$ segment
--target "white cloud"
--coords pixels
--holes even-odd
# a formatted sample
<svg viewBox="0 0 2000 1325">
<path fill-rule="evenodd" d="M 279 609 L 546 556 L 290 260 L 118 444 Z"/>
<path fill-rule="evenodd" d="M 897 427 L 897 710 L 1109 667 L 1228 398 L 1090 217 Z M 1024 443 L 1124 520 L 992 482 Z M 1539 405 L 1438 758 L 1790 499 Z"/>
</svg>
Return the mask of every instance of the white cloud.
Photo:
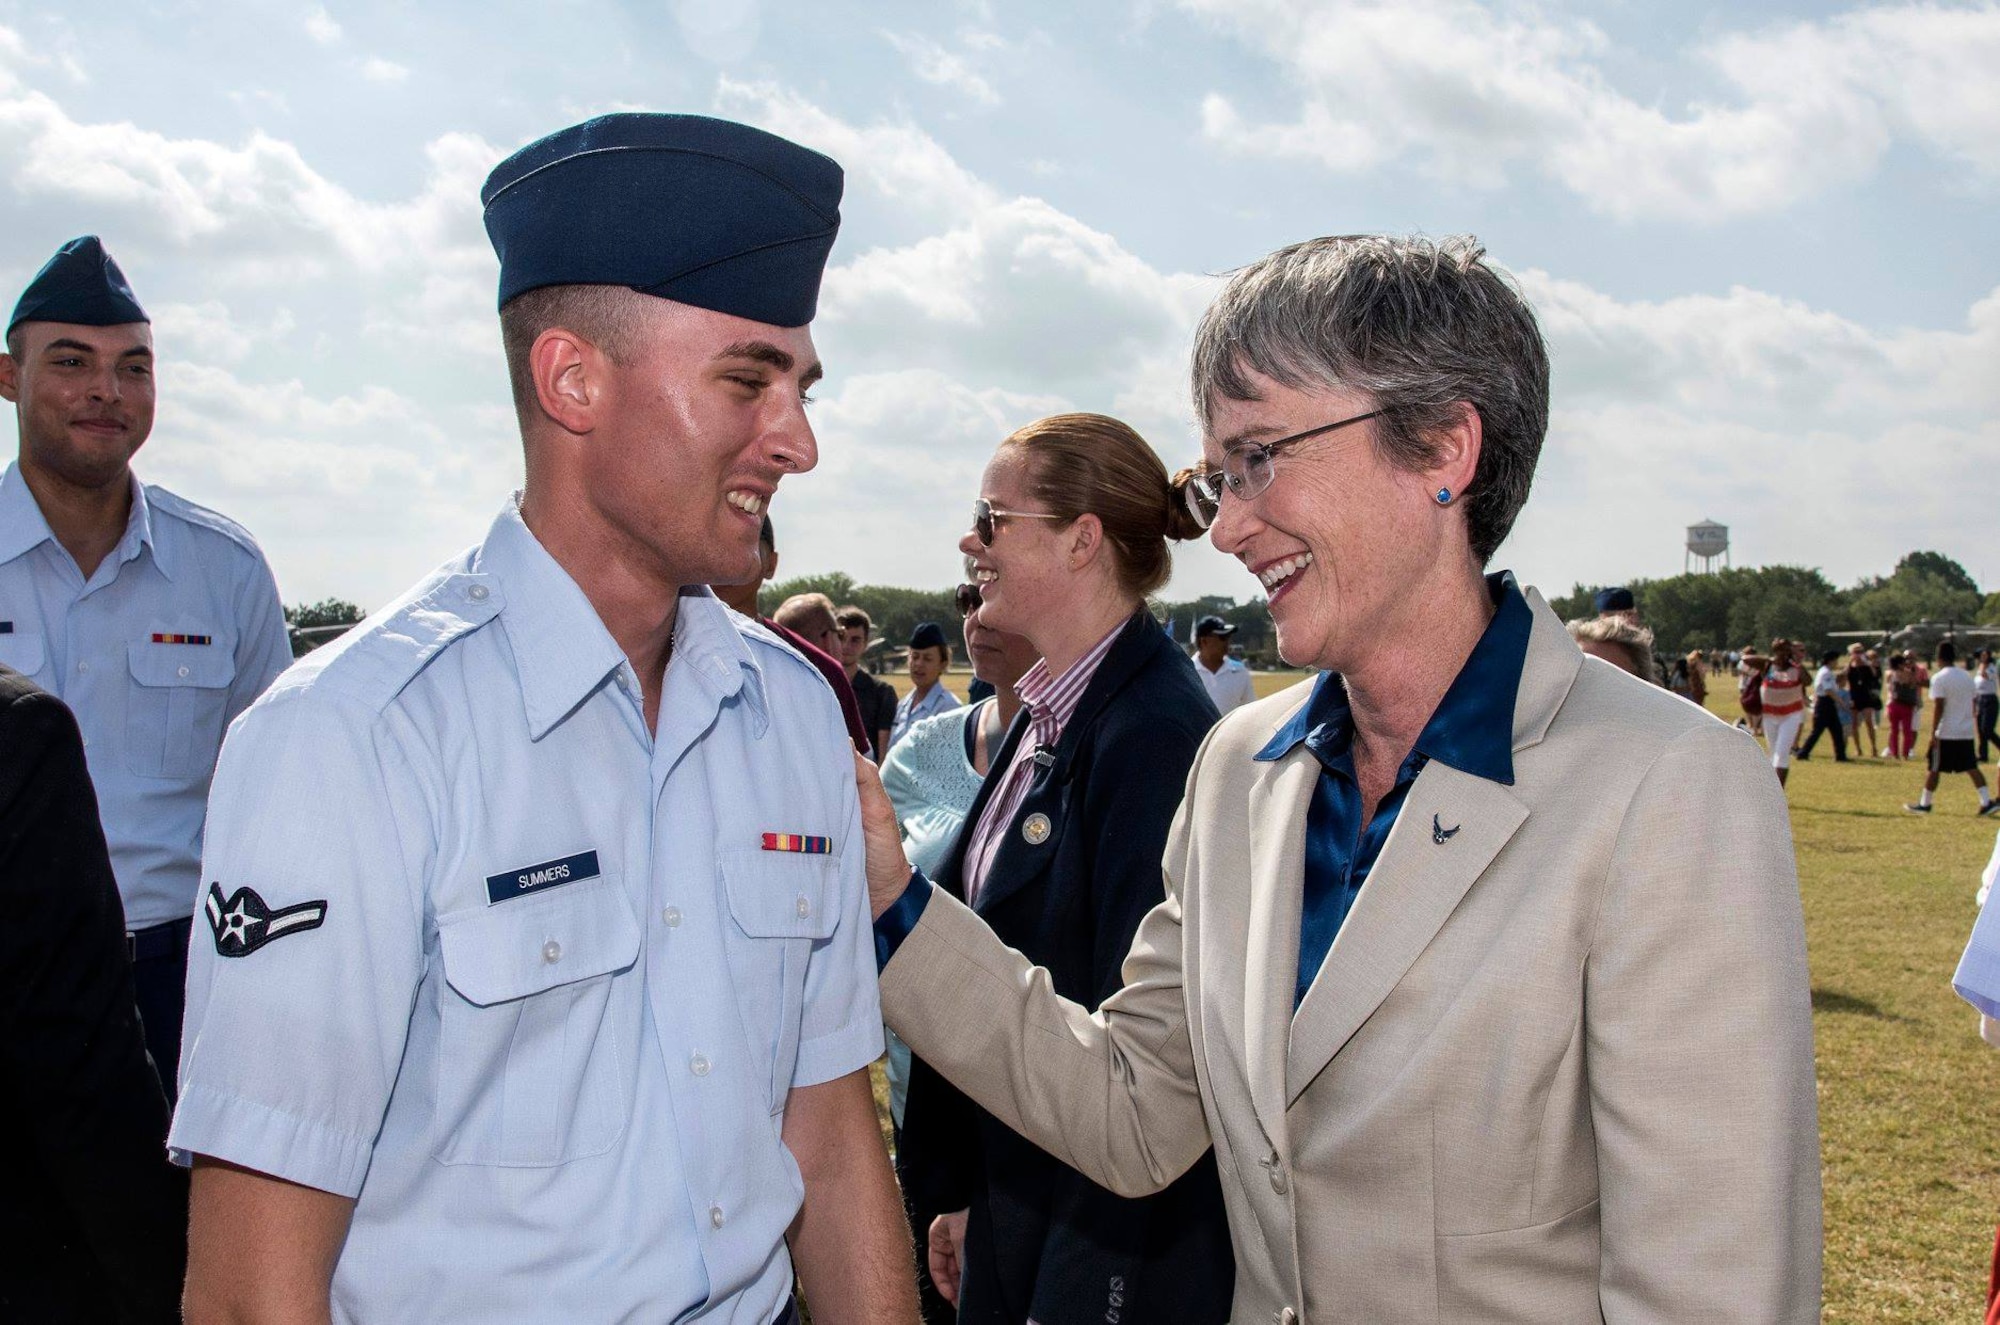
<svg viewBox="0 0 2000 1325">
<path fill-rule="evenodd" d="M 315 6 L 307 12 L 304 21 L 305 30 L 313 41 L 323 46 L 336 44 L 342 39 L 343 29 L 323 7 Z"/>
<path fill-rule="evenodd" d="M 974 70 L 966 59 L 928 38 L 915 34 L 902 34 L 885 31 L 882 35 L 904 58 L 911 71 L 923 82 L 953 89 L 984 106 L 999 105 L 1000 97 L 987 80 Z"/>
<path fill-rule="evenodd" d="M 365 81 L 380 83 L 400 83 L 406 81 L 411 71 L 405 66 L 380 57 L 370 57 L 361 64 L 360 72 Z"/>
<path fill-rule="evenodd" d="M 2000 6 L 1894 5 L 1716 37 L 1691 54 L 1725 96 L 1690 100 L 1677 114 L 1618 90 L 1607 71 L 1616 52 L 1595 24 L 1548 10 L 1447 0 L 1181 0 L 1281 65 L 1302 95 L 1294 120 L 1259 123 L 1221 92 L 1203 97 L 1200 119 L 1206 138 L 1233 151 L 1314 160 L 1337 171 L 1360 172 L 1403 158 L 1441 180 L 1493 188 L 1522 172 L 1540 171 L 1605 213 L 1622 218 L 1660 216 L 1699 221 L 1770 210 L 1867 175 L 1900 140 L 1966 163 L 1987 180 L 2000 179 L 2000 95 L 1991 71 L 2000 67 Z"/>
</svg>

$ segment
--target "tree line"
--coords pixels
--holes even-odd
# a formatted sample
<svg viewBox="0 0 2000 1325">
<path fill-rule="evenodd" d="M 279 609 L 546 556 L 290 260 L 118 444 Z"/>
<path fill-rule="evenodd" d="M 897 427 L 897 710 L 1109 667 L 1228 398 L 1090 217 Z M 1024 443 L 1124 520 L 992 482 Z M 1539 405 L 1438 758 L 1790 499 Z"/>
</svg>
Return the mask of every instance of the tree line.
<svg viewBox="0 0 2000 1325">
<path fill-rule="evenodd" d="M 1842 590 L 1816 569 L 1788 565 L 1737 569 L 1628 582 L 1644 621 L 1655 632 L 1657 653 L 1665 657 L 1695 649 L 1726 650 L 1781 637 L 1798 639 L 1812 649 L 1832 646 L 1828 632 L 1846 630 L 1894 630 L 1923 619 L 1967 625 L 2000 623 L 2000 592 L 1985 594 L 1961 564 L 1935 551 L 1914 551 L 1902 557 L 1889 575 L 1866 578 Z M 797 576 L 765 586 L 758 602 L 766 615 L 795 593 L 823 592 L 838 606 L 857 605 L 867 611 L 888 652 L 899 651 L 919 622 L 937 622 L 955 639 L 958 619 L 951 588 L 928 590 L 857 583 L 843 572 Z M 1156 599 L 1148 604 L 1154 616 L 1185 646 L 1199 617 L 1215 614 L 1238 628 L 1231 644 L 1253 666 L 1278 667 L 1275 636 L 1264 599 L 1209 595 L 1185 600 Z M 362 621 L 365 612 L 352 602 L 331 598 L 285 608 L 286 622 L 302 630 Z M 1601 585 L 1576 584 L 1570 593 L 1551 600 L 1551 607 L 1565 620 L 1594 615 L 1593 597 Z M 295 635 L 294 653 L 305 653 L 319 638 Z"/>
</svg>

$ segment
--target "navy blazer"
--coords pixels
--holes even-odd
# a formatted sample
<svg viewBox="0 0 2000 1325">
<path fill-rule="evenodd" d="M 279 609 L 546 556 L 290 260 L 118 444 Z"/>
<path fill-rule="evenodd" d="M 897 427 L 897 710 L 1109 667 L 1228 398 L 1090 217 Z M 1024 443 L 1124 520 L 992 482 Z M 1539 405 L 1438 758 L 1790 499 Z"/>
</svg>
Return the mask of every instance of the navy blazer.
<svg viewBox="0 0 2000 1325">
<path fill-rule="evenodd" d="M 1197 1325 L 1229 1319 L 1235 1263 L 1212 1153 L 1161 1193 L 1141 1199 L 1122 1199 L 1070 1169 L 974 1105 L 920 1059 L 913 1064 L 898 1162 L 912 1206 L 926 1216 L 971 1207 L 958 1319 L 988 1325 L 1171 1321 Z M 1196 752 L 1218 715 L 1189 660 L 1143 609 L 1125 625 L 1083 694 L 1050 759 L 1038 766 L 1026 797 L 996 850 L 976 910 L 998 936 L 1049 972 L 1055 991 L 1092 1009 L 1121 986 L 1120 969 L 1141 919 L 1165 897 L 1160 858 Z M 989 774 L 934 882 L 962 898 L 964 855 L 975 826 L 1031 725 L 1023 710 L 992 757 Z M 1032 815 L 1047 816 L 1047 838 L 1031 843 L 1019 828 Z"/>
<path fill-rule="evenodd" d="M 7 922 L 0 930 L 0 1132 L 15 1144 L 0 1179 L 0 1320 L 48 1324 L 177 1321 L 186 1254 L 187 1176 L 165 1157 L 169 1109 L 137 1016 L 123 916 L 78 728 L 68 708 L 18 674 L 0 666 L 0 900 Z"/>
</svg>

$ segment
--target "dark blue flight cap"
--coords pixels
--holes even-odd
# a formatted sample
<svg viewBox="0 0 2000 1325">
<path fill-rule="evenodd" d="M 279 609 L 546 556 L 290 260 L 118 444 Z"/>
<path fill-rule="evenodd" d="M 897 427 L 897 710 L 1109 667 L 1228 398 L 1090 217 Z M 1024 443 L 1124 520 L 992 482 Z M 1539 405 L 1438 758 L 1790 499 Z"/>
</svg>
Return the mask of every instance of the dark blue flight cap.
<svg viewBox="0 0 2000 1325">
<path fill-rule="evenodd" d="M 501 263 L 499 305 L 540 286 L 608 283 L 778 327 L 801 327 L 813 319 L 824 266 L 838 229 L 843 172 L 833 160 L 761 130 L 704 116 L 625 112 L 601 117 L 550 135 L 518 151 L 494 169 L 481 191 L 485 224 Z"/>
<path fill-rule="evenodd" d="M 110 326 L 150 322 L 117 264 L 105 251 L 97 235 L 85 235 L 72 240 L 58 249 L 21 295 L 6 329 L 9 335 L 22 321 L 46 321 L 91 326 Z"/>
<path fill-rule="evenodd" d="M 935 622 L 922 622 L 915 627 L 910 638 L 908 647 L 912 649 L 937 648 L 949 648 L 943 629 Z"/>
<path fill-rule="evenodd" d="M 1594 598 L 1595 608 L 1600 615 L 1604 613 L 1635 610 L 1635 597 L 1627 587 L 1612 587 L 1599 590 Z"/>
</svg>

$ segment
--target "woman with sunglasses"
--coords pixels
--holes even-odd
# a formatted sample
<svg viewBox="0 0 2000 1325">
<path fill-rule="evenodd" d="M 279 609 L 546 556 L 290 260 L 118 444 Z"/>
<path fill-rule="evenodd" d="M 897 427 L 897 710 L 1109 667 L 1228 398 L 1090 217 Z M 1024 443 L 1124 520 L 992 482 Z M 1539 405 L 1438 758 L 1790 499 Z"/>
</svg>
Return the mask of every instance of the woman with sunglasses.
<svg viewBox="0 0 2000 1325">
<path fill-rule="evenodd" d="M 1069 413 L 1030 424 L 1004 440 L 985 470 L 971 530 L 960 544 L 983 602 L 975 616 L 982 627 L 1023 636 L 1041 659 L 1015 683 L 1023 707 L 992 756 L 991 769 L 952 848 L 931 873 L 999 943 L 1027 952 L 1061 995 L 1088 1009 L 1120 985 L 1119 967 L 1140 921 L 1164 896 L 1158 863 L 1187 773 L 1217 714 L 1190 663 L 1145 609 L 1145 599 L 1169 578 L 1168 539 L 1197 533 L 1157 456 L 1131 428 L 1105 416 Z M 1128 1321 L 1221 1322 L 1228 1319 L 1234 1265 L 1214 1162 L 1206 1160 L 1160 1194 L 1133 1201 L 1106 1190 L 1008 1129 L 919 1061 L 912 1064 L 899 1163 L 913 1207 L 944 1213 L 931 1225 L 927 1260 L 931 1279 L 967 1323 L 1006 1325 Z"/>
<path fill-rule="evenodd" d="M 996 1116 L 1104 1185 L 1133 1195 L 1157 1189 L 1213 1149 L 1230 1200 L 1240 1321 L 1816 1322 L 1819 1318 L 1820 1192 L 1809 992 L 1801 910 L 1783 795 L 1744 733 L 1579 649 L 1539 595 L 1487 567 L 1526 501 L 1548 419 L 1548 359 L 1532 310 L 1473 241 L 1361 236 L 1310 240 L 1235 273 L 1197 331 L 1193 375 L 1205 459 L 1182 483 L 1193 512 L 1266 590 L 1282 657 L 1318 677 L 1229 714 L 1201 748 L 1162 861 L 1169 897 L 1144 920 L 1115 990 L 1091 1013 L 1002 943 L 953 896 L 904 867 L 886 804 L 861 773 L 884 1014 L 915 1051 Z"/>
</svg>

